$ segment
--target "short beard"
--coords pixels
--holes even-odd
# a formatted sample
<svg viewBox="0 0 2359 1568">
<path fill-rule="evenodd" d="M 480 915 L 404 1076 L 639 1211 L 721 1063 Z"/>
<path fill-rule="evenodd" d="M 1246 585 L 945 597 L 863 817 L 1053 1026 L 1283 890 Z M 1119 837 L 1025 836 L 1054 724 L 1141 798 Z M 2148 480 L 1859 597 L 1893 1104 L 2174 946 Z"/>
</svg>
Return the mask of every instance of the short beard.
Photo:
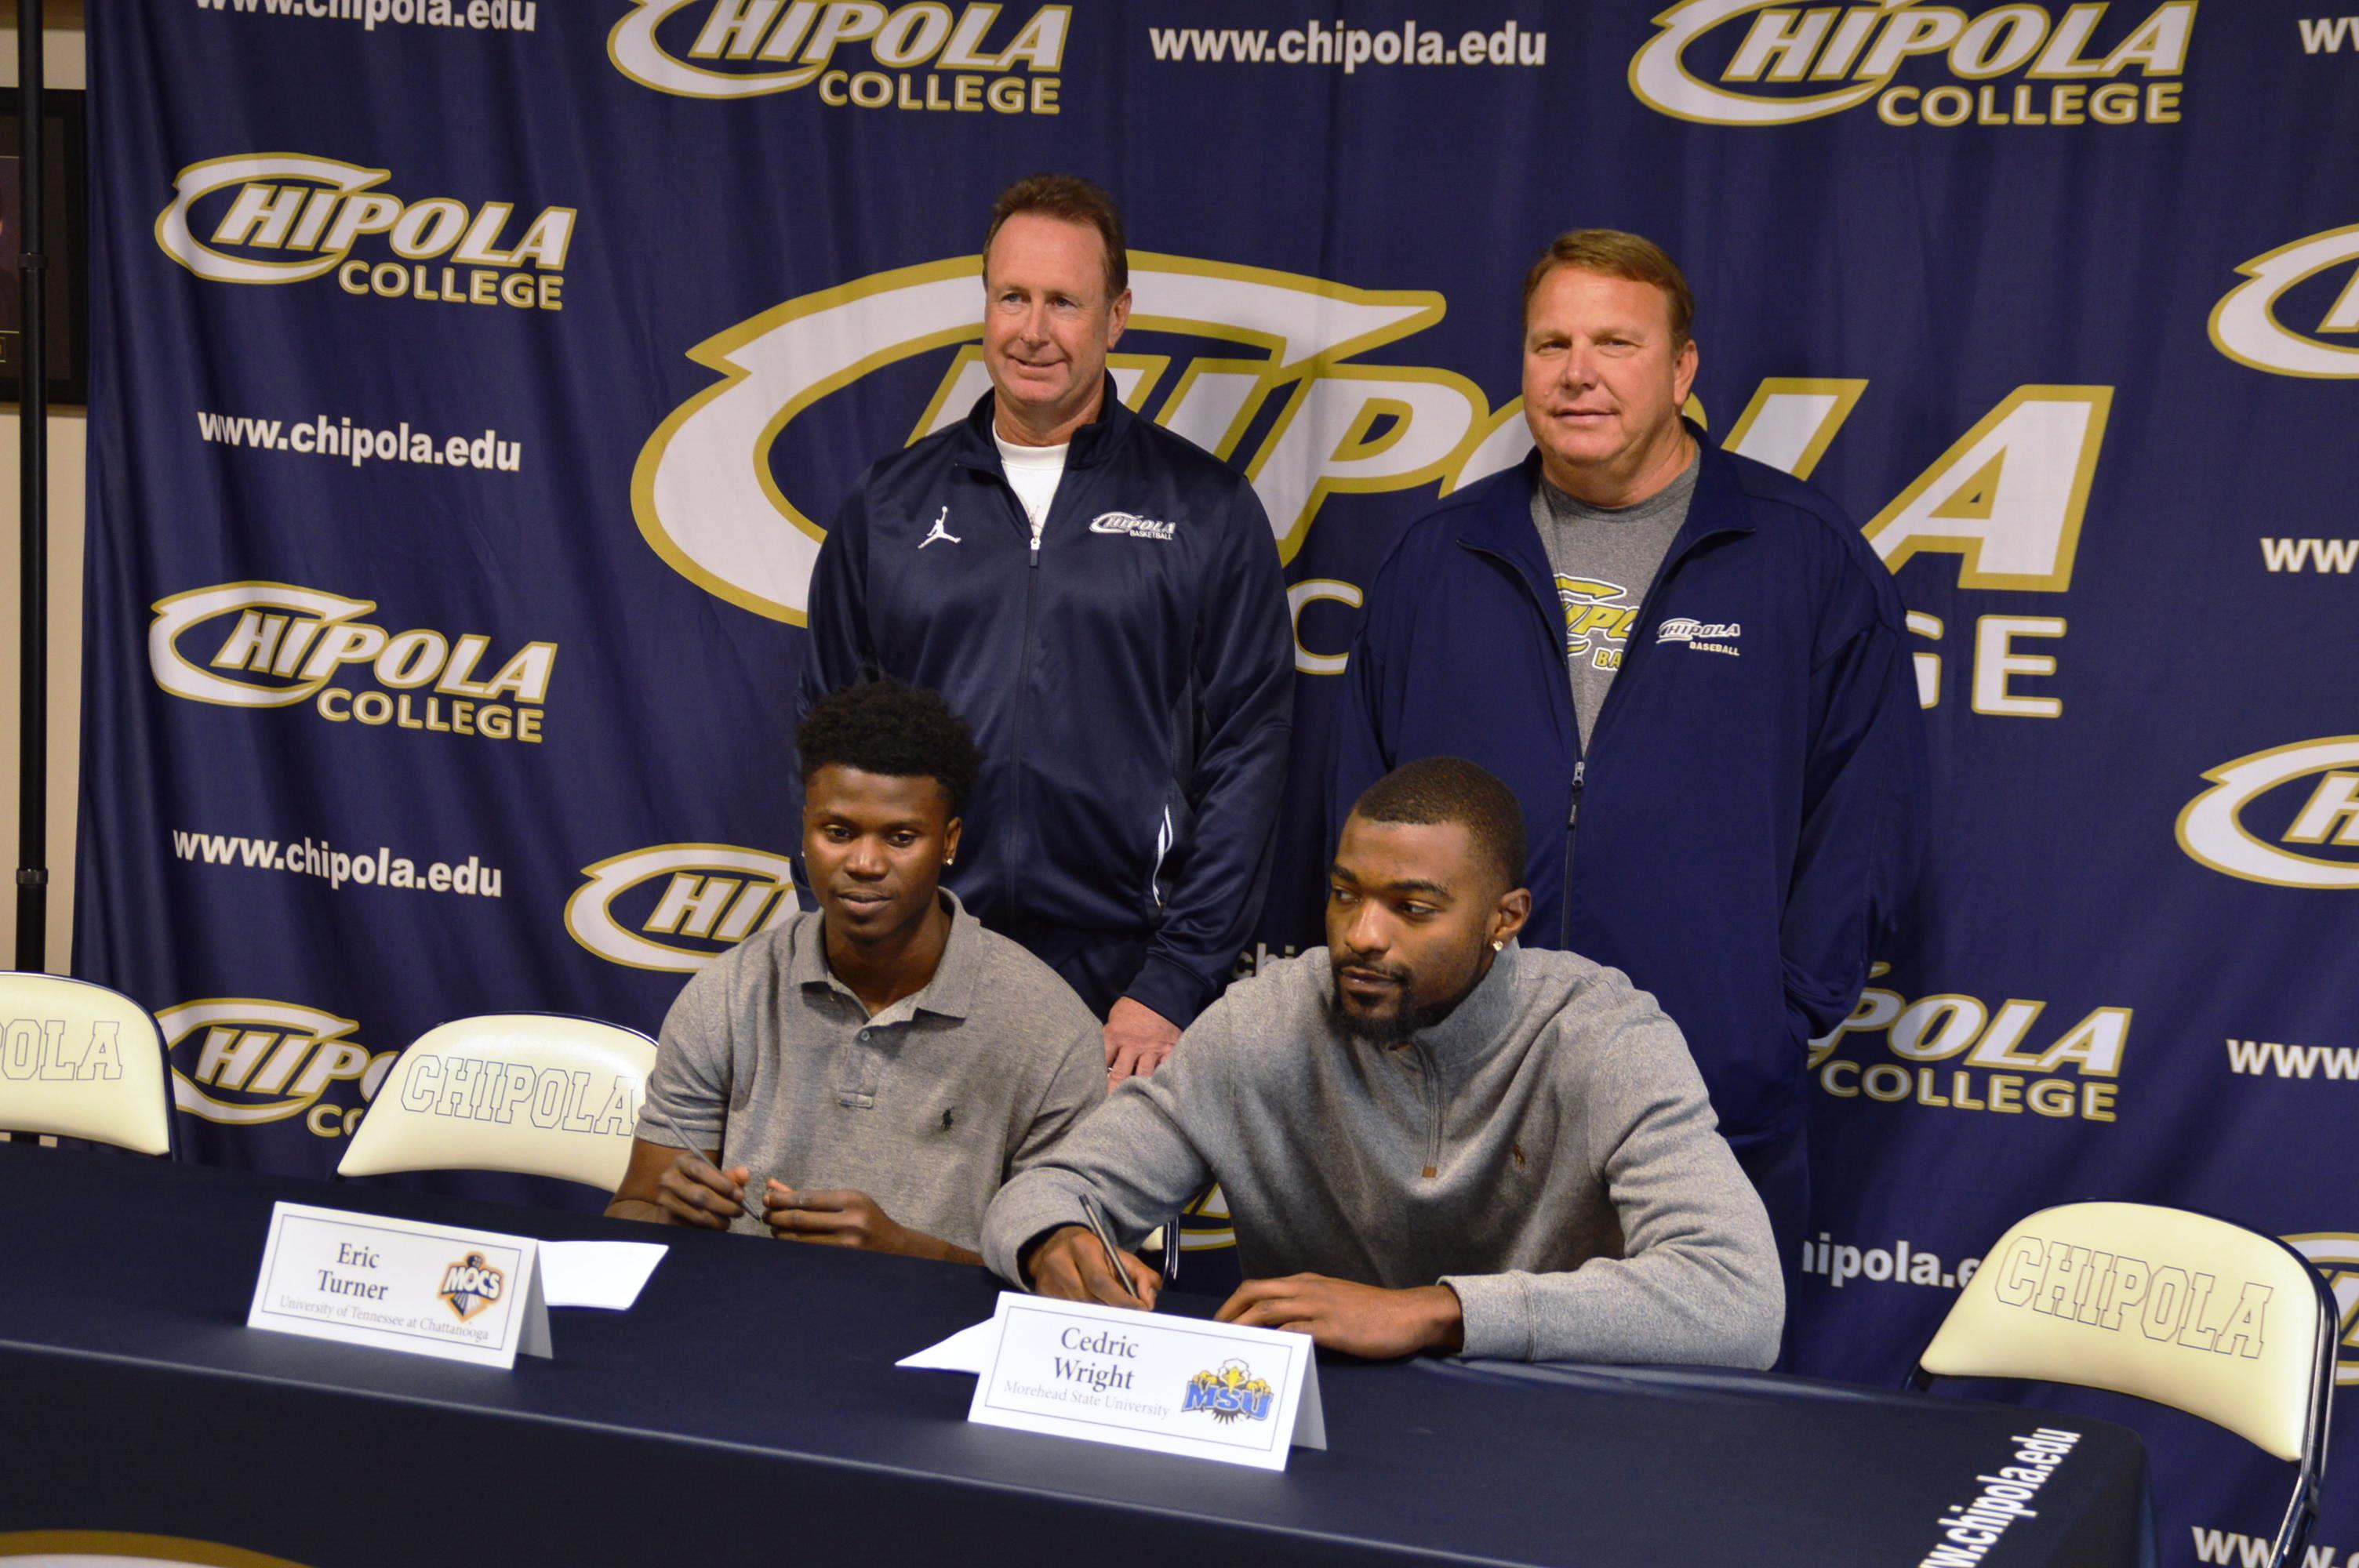
<svg viewBox="0 0 2359 1568">
<path fill-rule="evenodd" d="M 1471 985 L 1468 991 L 1442 1002 L 1419 1007 L 1405 1004 L 1378 1018 L 1354 1014 L 1346 1008 L 1340 992 L 1331 993 L 1325 1002 L 1333 1024 L 1350 1037 L 1383 1049 L 1398 1048 L 1418 1034 L 1444 1022 L 1472 990 Z"/>
<path fill-rule="evenodd" d="M 1343 974 L 1335 974 L 1326 1000 L 1328 1017 L 1343 1033 L 1380 1049 L 1396 1049 L 1450 1018 L 1491 972 L 1491 956 L 1484 952 L 1474 966 L 1474 978 L 1465 983 L 1465 989 L 1444 1002 L 1427 1002 L 1423 1008 L 1408 1003 L 1408 990 L 1401 990 L 1401 1004 L 1378 1020 L 1356 1014 L 1343 1004 Z"/>
</svg>

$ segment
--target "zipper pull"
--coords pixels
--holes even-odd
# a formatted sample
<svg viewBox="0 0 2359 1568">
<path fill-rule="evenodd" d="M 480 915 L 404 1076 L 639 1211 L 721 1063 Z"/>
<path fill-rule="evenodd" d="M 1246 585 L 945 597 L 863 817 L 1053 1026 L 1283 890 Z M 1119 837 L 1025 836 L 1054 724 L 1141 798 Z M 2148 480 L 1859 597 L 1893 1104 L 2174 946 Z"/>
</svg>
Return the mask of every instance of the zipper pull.
<svg viewBox="0 0 2359 1568">
<path fill-rule="evenodd" d="M 1030 539 L 1028 565 L 1036 569 L 1038 563 L 1041 543 L 1041 535 L 1037 531 Z"/>
<path fill-rule="evenodd" d="M 1584 784 L 1585 758 L 1576 762 L 1572 778 L 1571 796 L 1568 817 L 1568 827 L 1576 827 L 1581 799 Z"/>
</svg>

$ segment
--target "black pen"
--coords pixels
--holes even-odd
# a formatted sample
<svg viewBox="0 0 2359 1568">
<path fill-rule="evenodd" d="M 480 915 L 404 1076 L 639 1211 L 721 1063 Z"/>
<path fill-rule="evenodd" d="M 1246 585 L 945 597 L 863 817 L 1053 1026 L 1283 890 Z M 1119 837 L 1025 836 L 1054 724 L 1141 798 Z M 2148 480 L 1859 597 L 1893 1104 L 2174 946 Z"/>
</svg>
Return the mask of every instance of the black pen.
<svg viewBox="0 0 2359 1568">
<path fill-rule="evenodd" d="M 1122 1264 L 1109 1222 L 1093 1197 L 1083 1194 L 1081 1201 L 1086 1218 L 1104 1250 L 1108 1265 L 1125 1292 L 1135 1301 L 1142 1301 Z"/>
</svg>

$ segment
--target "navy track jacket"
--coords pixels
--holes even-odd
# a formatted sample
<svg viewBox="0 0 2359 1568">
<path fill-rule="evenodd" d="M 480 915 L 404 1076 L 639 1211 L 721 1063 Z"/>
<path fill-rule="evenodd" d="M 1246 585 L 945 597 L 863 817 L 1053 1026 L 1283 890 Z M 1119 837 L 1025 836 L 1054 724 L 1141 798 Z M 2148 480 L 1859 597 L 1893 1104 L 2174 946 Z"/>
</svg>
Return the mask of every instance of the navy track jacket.
<svg viewBox="0 0 2359 1568">
<path fill-rule="evenodd" d="M 1145 964 L 1125 993 L 1183 1028 L 1223 989 L 1263 904 L 1291 727 L 1293 644 L 1279 561 L 1264 510 L 1243 475 L 1121 404 L 1108 377 L 1102 417 L 1076 433 L 1038 547 L 992 438 L 993 398 L 986 394 L 967 419 L 873 464 L 843 504 L 817 559 L 809 617 L 812 643 L 796 713 L 827 692 L 881 675 L 937 690 L 974 729 L 986 762 L 964 812 L 963 843 L 947 882 L 986 925 L 1022 937 L 1058 933 L 1146 944 Z"/>
<path fill-rule="evenodd" d="M 1729 1140 L 1739 1146 L 1790 1131 L 1802 1119 L 1806 1043 L 1845 1018 L 1915 874 L 1925 834 L 1928 758 L 1900 602 L 1890 574 L 1837 505 L 1793 477 L 1714 448 L 1694 427 L 1701 465 L 1689 514 L 1648 590 L 1583 758 L 1571 699 L 1561 607 L 1529 507 L 1539 457 L 1466 489 L 1410 527 L 1377 576 L 1351 652 L 1329 801 L 1334 828 L 1363 788 L 1397 764 L 1428 755 L 1459 755 L 1482 764 L 1512 786 L 1526 816 L 1533 913 L 1521 939 L 1533 947 L 1567 948 L 1625 971 L 1685 1033 Z"/>
</svg>

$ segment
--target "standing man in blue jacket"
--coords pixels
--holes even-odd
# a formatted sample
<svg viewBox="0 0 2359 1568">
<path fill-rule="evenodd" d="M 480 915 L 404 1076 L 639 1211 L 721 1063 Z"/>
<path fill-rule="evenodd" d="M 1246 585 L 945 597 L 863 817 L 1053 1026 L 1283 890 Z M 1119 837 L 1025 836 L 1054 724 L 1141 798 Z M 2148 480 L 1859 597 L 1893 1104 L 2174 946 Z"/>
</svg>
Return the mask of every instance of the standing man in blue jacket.
<svg viewBox="0 0 2359 1568">
<path fill-rule="evenodd" d="M 1725 1134 L 1767 1206 L 1789 1275 L 1808 1221 L 1806 1042 L 1832 1029 L 1851 1010 L 1920 856 L 1927 759 L 1900 603 L 1887 570 L 1832 500 L 1786 474 L 1718 449 L 1680 414 L 1698 369 L 1691 293 L 1676 263 L 1649 241 L 1613 230 L 1560 236 L 1525 279 L 1524 412 L 1538 449 L 1524 464 L 1467 488 L 1411 526 L 1377 575 L 1349 657 L 1332 792 L 1334 822 L 1374 779 L 1416 757 L 1454 753 L 1507 780 L 1533 827 L 1526 881 L 1534 899 L 1525 943 L 1569 949 L 1622 970 L 1654 996 L 1688 1038 Z"/>
<path fill-rule="evenodd" d="M 1275 538 L 1248 481 L 1213 457 L 1124 406 L 1104 367 L 1131 309 L 1122 220 L 1106 192 L 1073 176 L 1019 180 L 996 200 L 984 251 L 984 360 L 994 388 L 963 422 L 878 460 L 843 503 L 815 565 L 809 619 L 811 643 L 798 712 L 826 693 L 881 675 L 940 691 L 973 727 L 987 759 L 965 813 L 966 837 L 948 884 L 985 925 L 1016 939 L 1049 965 L 1103 1018 L 1109 1079 L 1151 1072 L 1225 984 L 1262 905 L 1291 722 L 1293 646 Z"/>
</svg>

